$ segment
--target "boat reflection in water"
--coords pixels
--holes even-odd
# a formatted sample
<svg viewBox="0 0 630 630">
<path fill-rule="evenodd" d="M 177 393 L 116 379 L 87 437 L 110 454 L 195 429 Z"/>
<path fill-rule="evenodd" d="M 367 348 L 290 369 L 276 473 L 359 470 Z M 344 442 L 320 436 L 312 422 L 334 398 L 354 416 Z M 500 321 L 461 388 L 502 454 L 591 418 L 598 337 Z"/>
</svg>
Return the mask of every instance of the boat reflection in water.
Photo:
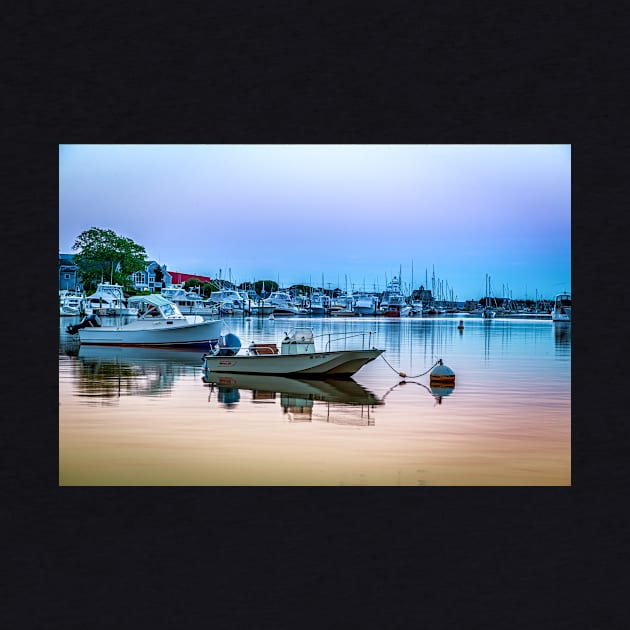
<svg viewBox="0 0 630 630">
<path fill-rule="evenodd" d="M 172 349 L 81 345 L 78 351 L 77 374 L 77 385 L 79 396 L 111 404 L 122 396 L 160 396 L 169 395 L 177 378 L 201 369 L 201 359 L 203 352 L 198 349 Z"/>
<path fill-rule="evenodd" d="M 211 403 L 215 392 L 218 402 L 228 409 L 233 408 L 241 401 L 241 390 L 251 391 L 251 404 L 274 404 L 279 400 L 284 413 L 290 422 L 318 420 L 338 424 L 361 426 L 370 426 L 374 424 L 373 407 L 383 404 L 383 402 L 352 379 L 329 379 L 323 380 L 299 379 L 288 377 L 207 372 L 201 379 L 211 388 L 208 399 Z"/>
</svg>

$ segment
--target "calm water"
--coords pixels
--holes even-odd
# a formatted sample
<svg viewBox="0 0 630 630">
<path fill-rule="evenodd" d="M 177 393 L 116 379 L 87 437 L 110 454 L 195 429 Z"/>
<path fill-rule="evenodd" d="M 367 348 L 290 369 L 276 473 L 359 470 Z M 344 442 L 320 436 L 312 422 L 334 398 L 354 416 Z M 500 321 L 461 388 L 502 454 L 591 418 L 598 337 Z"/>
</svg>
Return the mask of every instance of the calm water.
<svg viewBox="0 0 630 630">
<path fill-rule="evenodd" d="M 200 351 L 83 347 L 63 330 L 80 318 L 60 318 L 59 363 L 59 485 L 332 485 L 413 485 L 571 485 L 571 325 L 535 320 L 456 318 L 287 318 L 245 320 L 235 317 L 226 319 L 226 331 L 237 334 L 245 347 L 252 341 L 280 341 L 283 332 L 295 325 L 311 326 L 315 334 L 373 332 L 372 344 L 387 349 L 382 357 L 364 367 L 347 383 L 249 377 L 239 382 L 204 383 Z M 428 371 L 439 357 L 457 374 L 453 390 L 431 390 Z M 464 320 L 464 331 L 456 329 L 460 319 Z"/>
</svg>

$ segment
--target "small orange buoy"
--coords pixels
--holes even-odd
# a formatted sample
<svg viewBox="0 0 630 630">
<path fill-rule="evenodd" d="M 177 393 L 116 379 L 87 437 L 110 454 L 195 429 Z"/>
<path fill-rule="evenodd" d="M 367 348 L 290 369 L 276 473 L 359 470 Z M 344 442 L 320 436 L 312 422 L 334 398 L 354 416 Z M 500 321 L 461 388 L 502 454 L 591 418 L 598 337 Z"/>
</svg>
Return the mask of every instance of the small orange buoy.
<svg viewBox="0 0 630 630">
<path fill-rule="evenodd" d="M 444 365 L 442 359 L 440 359 L 437 366 L 430 373 L 430 386 L 454 387 L 455 383 L 455 374 L 449 367 Z"/>
<path fill-rule="evenodd" d="M 456 327 L 460 330 L 463 330 L 464 328 L 463 320 L 460 320 L 459 325 Z"/>
</svg>

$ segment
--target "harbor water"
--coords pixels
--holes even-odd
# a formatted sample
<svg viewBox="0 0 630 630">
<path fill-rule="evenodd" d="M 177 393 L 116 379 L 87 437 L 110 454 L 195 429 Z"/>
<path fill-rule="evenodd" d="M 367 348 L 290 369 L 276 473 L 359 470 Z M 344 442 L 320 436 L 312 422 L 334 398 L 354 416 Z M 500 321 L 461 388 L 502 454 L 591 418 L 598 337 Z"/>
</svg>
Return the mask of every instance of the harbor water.
<svg viewBox="0 0 630 630">
<path fill-rule="evenodd" d="M 293 326 L 311 327 L 315 335 L 349 334 L 348 349 L 364 342 L 385 350 L 385 354 L 362 368 L 349 382 L 315 381 L 251 376 L 247 379 L 209 378 L 203 373 L 200 349 L 190 350 L 80 346 L 77 335 L 66 334 L 65 327 L 80 318 L 60 317 L 59 346 L 59 484 L 65 486 L 211 486 L 566 486 L 571 484 L 571 324 L 557 324 L 549 320 L 458 317 L 411 318 L 357 317 L 278 317 L 274 318 L 225 318 L 225 331 L 238 335 L 244 347 L 254 342 L 278 342 Z M 454 388 L 431 386 L 429 372 L 439 358 L 456 374 Z"/>
</svg>

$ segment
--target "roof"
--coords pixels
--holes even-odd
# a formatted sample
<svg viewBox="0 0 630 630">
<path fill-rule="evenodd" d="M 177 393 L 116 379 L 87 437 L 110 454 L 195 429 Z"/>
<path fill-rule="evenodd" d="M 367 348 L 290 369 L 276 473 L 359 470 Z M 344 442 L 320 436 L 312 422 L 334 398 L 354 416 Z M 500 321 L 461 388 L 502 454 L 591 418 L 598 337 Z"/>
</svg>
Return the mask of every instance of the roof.
<svg viewBox="0 0 630 630">
<path fill-rule="evenodd" d="M 197 279 L 203 282 L 211 282 L 212 279 L 208 276 L 201 275 L 197 274 L 190 274 L 173 271 L 168 271 L 169 274 L 174 284 L 183 284 L 186 280 L 193 279 Z"/>
</svg>

